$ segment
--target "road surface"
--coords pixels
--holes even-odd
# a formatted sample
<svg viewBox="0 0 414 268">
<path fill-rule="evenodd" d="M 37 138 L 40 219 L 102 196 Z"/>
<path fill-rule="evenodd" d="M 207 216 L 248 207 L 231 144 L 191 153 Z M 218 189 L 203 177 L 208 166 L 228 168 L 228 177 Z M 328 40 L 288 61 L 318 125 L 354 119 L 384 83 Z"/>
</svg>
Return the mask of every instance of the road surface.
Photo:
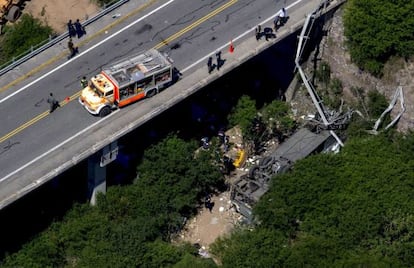
<svg viewBox="0 0 414 268">
<path fill-rule="evenodd" d="M 289 14 L 312 2 L 314 8 L 319 4 L 319 0 L 276 1 L 264 0 L 260 1 L 248 0 L 196 0 L 192 1 L 179 0 L 155 1 L 141 11 L 124 15 L 126 19 L 112 27 L 109 32 L 97 34 L 80 48 L 81 54 L 70 60 L 62 58 L 45 67 L 32 76 L 27 76 L 8 87 L 3 87 L 0 92 L 0 180 L 0 201 L 9 198 L 11 188 L 16 190 L 16 197 L 45 182 L 37 179 L 48 173 L 49 178 L 58 174 L 86 157 L 85 149 L 91 148 L 96 150 L 103 147 L 102 140 L 113 134 L 112 129 L 126 128 L 125 132 L 137 126 L 133 124 L 138 118 L 144 122 L 161 111 L 164 104 L 178 96 L 194 84 L 200 82 L 200 77 L 207 76 L 206 58 L 219 50 L 227 53 L 228 42 L 232 39 L 237 52 L 238 47 L 246 38 L 252 38 L 254 27 L 266 21 L 267 26 L 271 26 L 271 20 L 275 13 L 283 6 L 287 7 Z M 156 48 L 170 56 L 178 70 L 182 73 L 181 81 L 158 95 L 114 112 L 108 117 L 102 118 L 91 116 L 77 101 L 82 76 L 92 77 L 104 67 L 128 55 L 144 51 L 150 48 Z M 61 101 L 62 107 L 49 115 L 46 99 L 51 91 Z M 39 65 L 48 60 L 39 56 L 37 64 Z M 305 13 L 297 16 L 298 21 L 304 17 Z M 7 193 L 1 192 L 8 187 Z"/>
</svg>

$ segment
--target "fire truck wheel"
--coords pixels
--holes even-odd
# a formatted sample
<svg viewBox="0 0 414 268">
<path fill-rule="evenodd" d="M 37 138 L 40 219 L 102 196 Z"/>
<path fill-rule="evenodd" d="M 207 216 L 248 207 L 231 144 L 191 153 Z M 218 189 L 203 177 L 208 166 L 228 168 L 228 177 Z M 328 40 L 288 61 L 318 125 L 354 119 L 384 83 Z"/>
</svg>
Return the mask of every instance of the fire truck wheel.
<svg viewBox="0 0 414 268">
<path fill-rule="evenodd" d="M 154 90 L 150 90 L 147 94 L 147 97 L 150 98 L 156 95 L 156 89 L 152 89 Z"/>
<path fill-rule="evenodd" d="M 100 110 L 99 115 L 100 117 L 104 117 L 109 114 L 111 113 L 111 111 L 110 107 L 106 106 L 104 107 Z"/>
</svg>

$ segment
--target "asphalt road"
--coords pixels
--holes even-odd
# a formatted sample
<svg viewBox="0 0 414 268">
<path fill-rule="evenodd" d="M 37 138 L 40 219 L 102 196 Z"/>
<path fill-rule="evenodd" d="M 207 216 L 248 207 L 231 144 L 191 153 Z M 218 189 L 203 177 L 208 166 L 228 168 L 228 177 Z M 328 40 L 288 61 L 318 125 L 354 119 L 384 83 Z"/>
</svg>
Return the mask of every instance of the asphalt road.
<svg viewBox="0 0 414 268">
<path fill-rule="evenodd" d="M 43 157 L 53 151 L 56 159 L 59 153 L 69 149 L 72 144 L 84 142 L 78 138 L 95 125 L 94 132 L 86 137 L 93 137 L 96 142 L 105 136 L 105 132 L 98 132 L 100 126 L 109 126 L 121 118 L 127 125 L 129 120 L 125 115 L 135 107 L 140 106 L 139 117 L 149 114 L 171 96 L 160 94 L 151 99 L 147 99 L 117 111 L 104 119 L 90 115 L 77 101 L 77 95 L 80 90 L 80 79 L 83 75 L 90 77 L 99 72 L 103 66 L 109 65 L 114 61 L 135 53 L 141 52 L 153 47 L 169 54 L 178 70 L 182 72 L 182 81 L 188 75 L 202 68 L 206 70 L 206 58 L 213 53 L 228 43 L 265 20 L 272 17 L 282 7 L 293 6 L 288 9 L 288 13 L 293 11 L 310 0 L 287 1 L 255 0 L 173 0 L 169 1 L 157 1 L 144 11 L 134 15 L 112 28 L 110 33 L 97 35 L 92 41 L 85 44 L 80 48 L 81 54 L 72 60 L 62 59 L 48 66 L 34 76 L 29 77 L 7 89 L 0 92 L 0 162 L 0 185 L 6 181 L 20 168 L 36 160 L 41 164 L 49 158 Z M 63 101 L 61 107 L 51 114 L 48 113 L 49 106 L 46 102 L 49 92 L 53 92 L 57 99 Z M 62 100 L 70 96 L 68 103 Z M 46 60 L 39 58 L 39 64 Z M 253 33 L 245 36 L 250 38 Z"/>
</svg>

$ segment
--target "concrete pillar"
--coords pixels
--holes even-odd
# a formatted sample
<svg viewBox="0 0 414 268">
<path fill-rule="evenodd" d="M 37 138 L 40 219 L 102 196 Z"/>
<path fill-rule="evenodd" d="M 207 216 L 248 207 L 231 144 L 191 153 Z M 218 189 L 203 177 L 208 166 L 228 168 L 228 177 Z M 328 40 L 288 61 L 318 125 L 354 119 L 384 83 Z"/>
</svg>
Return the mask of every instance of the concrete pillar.
<svg viewBox="0 0 414 268">
<path fill-rule="evenodd" d="M 90 200 L 91 205 L 96 205 L 96 197 L 98 193 L 106 193 L 106 165 L 115 160 L 118 152 L 117 141 L 116 141 L 106 146 L 101 150 L 92 156 L 88 158 L 88 196 Z"/>
</svg>

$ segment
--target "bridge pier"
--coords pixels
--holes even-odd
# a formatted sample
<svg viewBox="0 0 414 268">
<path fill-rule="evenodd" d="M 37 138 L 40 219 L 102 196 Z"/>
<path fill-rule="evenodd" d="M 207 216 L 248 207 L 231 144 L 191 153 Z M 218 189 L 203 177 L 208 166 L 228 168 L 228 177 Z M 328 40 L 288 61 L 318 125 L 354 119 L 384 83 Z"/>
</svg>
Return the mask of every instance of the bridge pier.
<svg viewBox="0 0 414 268">
<path fill-rule="evenodd" d="M 96 153 L 92 156 L 88 158 L 88 196 L 91 205 L 95 205 L 97 201 L 96 197 L 98 193 L 106 193 L 106 165 L 116 159 L 118 152 L 117 141 L 114 141 Z"/>
</svg>

